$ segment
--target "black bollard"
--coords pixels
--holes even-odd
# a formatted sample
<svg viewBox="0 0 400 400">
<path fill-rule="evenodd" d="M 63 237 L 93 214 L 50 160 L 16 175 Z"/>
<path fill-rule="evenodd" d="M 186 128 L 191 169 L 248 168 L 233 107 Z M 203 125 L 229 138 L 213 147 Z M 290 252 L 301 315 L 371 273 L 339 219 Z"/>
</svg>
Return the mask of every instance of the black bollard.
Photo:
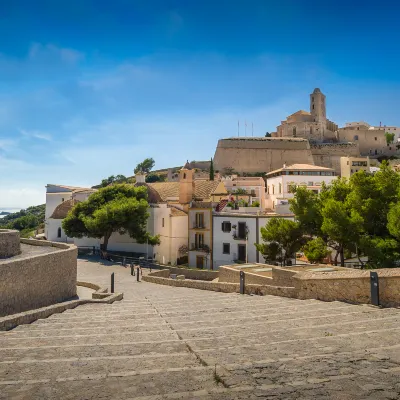
<svg viewBox="0 0 400 400">
<path fill-rule="evenodd" d="M 135 275 L 134 270 L 134 266 L 135 265 L 131 264 L 131 276 L 134 276 Z"/>
<path fill-rule="evenodd" d="M 140 279 L 140 270 L 138 265 L 137 269 L 136 274 L 137 272 L 137 280 L 139 283 Z"/>
<path fill-rule="evenodd" d="M 95 255 L 95 246 L 93 246 L 93 255 Z"/>
<path fill-rule="evenodd" d="M 370 272 L 370 276 L 371 294 L 371 304 L 376 305 L 374 306 L 379 306 L 380 301 L 379 298 L 379 281 L 378 274 L 375 272 Z"/>
<path fill-rule="evenodd" d="M 111 293 L 114 293 L 114 273 L 112 273 L 111 276 Z"/>
<path fill-rule="evenodd" d="M 245 292 L 245 275 L 244 271 L 240 271 L 240 294 L 244 294 Z"/>
</svg>

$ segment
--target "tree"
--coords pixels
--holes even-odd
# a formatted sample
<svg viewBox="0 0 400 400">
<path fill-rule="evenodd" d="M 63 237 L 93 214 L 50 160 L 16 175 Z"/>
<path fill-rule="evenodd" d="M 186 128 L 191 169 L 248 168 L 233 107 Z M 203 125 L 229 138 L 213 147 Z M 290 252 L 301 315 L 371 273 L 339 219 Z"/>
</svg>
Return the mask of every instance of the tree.
<svg viewBox="0 0 400 400">
<path fill-rule="evenodd" d="M 262 253 L 266 261 L 274 261 L 273 258 L 277 258 L 279 256 L 285 266 L 288 259 L 292 258 L 295 253 L 303 246 L 305 241 L 300 225 L 296 222 L 282 218 L 275 217 L 270 219 L 266 226 L 261 228 L 261 232 L 263 243 L 255 245 L 258 251 Z"/>
<path fill-rule="evenodd" d="M 388 146 L 394 142 L 395 135 L 394 133 L 390 133 L 386 132 L 385 135 L 386 142 Z"/>
<path fill-rule="evenodd" d="M 149 216 L 148 210 L 149 206 L 147 199 L 147 191 L 145 187 L 135 187 L 131 185 L 123 184 L 115 184 L 100 189 L 94 193 L 85 201 L 77 203 L 62 222 L 63 229 L 69 237 L 86 237 L 103 238 L 102 250 L 107 250 L 108 242 L 111 235 L 115 232 L 122 234 L 127 233 L 139 243 L 145 243 L 147 240 L 150 245 L 156 245 L 160 243 L 159 237 L 150 235 L 146 230 L 147 220 Z"/>
<path fill-rule="evenodd" d="M 295 193 L 294 198 L 289 200 L 290 206 L 290 210 L 294 213 L 302 231 L 310 236 L 315 235 L 321 235 L 322 218 L 321 211 L 321 203 L 318 195 L 304 187 L 299 186 L 291 189 Z"/>
<path fill-rule="evenodd" d="M 154 173 L 149 173 L 151 174 L 147 175 L 145 179 L 146 183 L 160 182 L 164 182 L 165 180 L 165 178 L 164 177 Z"/>
<path fill-rule="evenodd" d="M 265 137 L 271 137 L 271 134 L 268 132 L 266 132 L 265 135 Z"/>
<path fill-rule="evenodd" d="M 344 260 L 345 260 L 344 253 L 347 248 L 354 245 L 354 243 L 358 243 L 362 229 L 363 219 L 356 213 L 352 212 L 345 207 L 343 203 L 332 198 L 329 198 L 324 204 L 322 211 L 323 222 L 321 228 L 322 232 L 327 236 L 329 246 L 337 250 L 337 254 L 335 258 L 335 265 L 337 260 L 337 256 L 340 255 L 341 266 L 345 267 Z"/>
<path fill-rule="evenodd" d="M 317 263 L 321 262 L 328 256 L 329 252 L 329 251 L 326 244 L 322 238 L 318 237 L 314 239 L 309 241 L 303 248 L 304 253 L 308 260 L 312 263 Z"/>
<path fill-rule="evenodd" d="M 214 173 L 213 158 L 211 158 L 210 166 L 209 177 L 210 181 L 214 181 Z"/>
<path fill-rule="evenodd" d="M 126 183 L 128 179 L 123 175 L 120 175 L 120 174 L 116 176 L 112 175 L 107 178 L 102 180 L 100 186 L 101 187 L 105 187 L 115 183 Z"/>
<path fill-rule="evenodd" d="M 149 174 L 148 173 L 154 168 L 155 162 L 153 158 L 146 158 L 145 160 L 138 164 L 134 170 L 135 175 L 136 174 L 140 172 Z"/>
</svg>

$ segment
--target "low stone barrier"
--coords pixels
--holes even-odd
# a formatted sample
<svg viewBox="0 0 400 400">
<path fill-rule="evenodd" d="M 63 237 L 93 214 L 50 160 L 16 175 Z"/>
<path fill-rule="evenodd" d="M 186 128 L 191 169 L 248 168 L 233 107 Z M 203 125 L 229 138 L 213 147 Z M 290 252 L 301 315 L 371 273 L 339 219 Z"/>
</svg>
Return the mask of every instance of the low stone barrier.
<svg viewBox="0 0 400 400">
<path fill-rule="evenodd" d="M 207 281 L 211 281 L 218 277 L 219 276 L 219 272 L 217 271 L 203 270 L 191 268 L 187 268 L 173 267 L 167 266 L 166 269 L 170 271 L 171 274 L 182 275 L 184 275 L 186 280 L 187 279 Z M 165 271 L 165 268 L 164 270 L 161 271 Z"/>
<path fill-rule="evenodd" d="M 239 293 L 240 287 L 239 283 L 216 282 L 184 279 L 186 280 L 180 280 L 157 276 L 152 273 L 146 276 L 143 276 L 142 280 L 147 282 L 178 287 L 183 287 L 229 293 Z M 270 286 L 266 285 L 246 284 L 245 288 L 246 294 L 276 295 L 286 297 L 295 297 L 296 293 L 295 288 Z"/>
<path fill-rule="evenodd" d="M 19 231 L 15 230 L 0 229 L 0 259 L 11 257 L 20 254 L 20 235 Z"/>
<path fill-rule="evenodd" d="M 326 301 L 342 301 L 359 304 L 368 304 L 371 302 L 370 297 L 370 274 L 371 270 L 349 270 L 345 271 L 312 273 L 314 272 L 305 272 L 297 274 L 293 279 L 298 294 L 298 298 L 303 299 L 316 299 Z M 387 307 L 400 306 L 400 268 L 394 268 L 388 269 L 373 270 L 378 273 L 379 281 L 379 290 L 380 304 Z"/>
<path fill-rule="evenodd" d="M 68 301 L 37 309 L 15 314 L 0 318 L 0 331 L 3 331 L 12 329 L 19 325 L 25 324 L 29 324 L 39 319 L 46 318 L 56 313 L 60 313 L 70 309 L 76 308 L 77 306 L 90 303 L 103 304 L 110 304 L 116 301 L 119 301 L 123 299 L 123 293 L 117 293 L 113 294 L 109 294 L 103 299 L 81 299 Z"/>
<path fill-rule="evenodd" d="M 272 278 L 245 271 L 245 292 L 249 294 L 272 295 L 302 299 L 315 299 L 325 301 L 342 301 L 357 304 L 371 304 L 370 270 L 355 270 L 342 268 L 333 272 L 321 272 L 293 270 L 272 266 Z M 166 285 L 224 292 L 239 292 L 240 270 L 225 266 L 219 269 L 220 276 L 218 281 L 204 281 L 187 279 L 183 280 L 170 279 L 170 270 L 158 271 L 143 277 L 143 281 Z M 380 305 L 387 307 L 400 307 L 400 268 L 374 270 L 379 276 Z"/>
<path fill-rule="evenodd" d="M 0 317 L 46 306 L 68 300 L 76 295 L 77 267 L 77 248 L 73 245 L 28 239 L 21 239 L 21 243 L 30 246 L 25 246 L 26 250 L 22 249 L 22 254 L 17 256 L 0 260 Z M 49 251 L 44 250 L 40 252 L 35 251 L 35 247 L 48 247 Z"/>
</svg>

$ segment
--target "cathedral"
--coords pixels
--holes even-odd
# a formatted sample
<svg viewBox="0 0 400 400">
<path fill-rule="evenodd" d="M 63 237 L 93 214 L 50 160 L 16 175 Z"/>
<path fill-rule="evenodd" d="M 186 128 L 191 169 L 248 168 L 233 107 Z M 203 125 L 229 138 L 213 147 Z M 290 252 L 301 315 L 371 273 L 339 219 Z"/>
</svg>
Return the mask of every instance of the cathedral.
<svg viewBox="0 0 400 400">
<path fill-rule="evenodd" d="M 319 142 L 327 142 L 335 140 L 338 127 L 335 123 L 326 118 L 326 97 L 318 87 L 310 95 L 310 112 L 300 110 L 288 116 L 286 120 L 281 122 L 273 136 L 282 137 L 300 137 Z"/>
</svg>

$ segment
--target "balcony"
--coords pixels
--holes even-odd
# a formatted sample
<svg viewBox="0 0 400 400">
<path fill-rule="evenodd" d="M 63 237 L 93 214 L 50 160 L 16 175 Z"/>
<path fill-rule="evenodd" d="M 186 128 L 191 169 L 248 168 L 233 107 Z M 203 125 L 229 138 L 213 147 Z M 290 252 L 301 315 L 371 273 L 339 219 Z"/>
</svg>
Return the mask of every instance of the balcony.
<svg viewBox="0 0 400 400">
<path fill-rule="evenodd" d="M 246 235 L 238 235 L 240 234 L 233 233 L 232 237 L 233 237 L 234 240 L 246 240 Z"/>
<path fill-rule="evenodd" d="M 206 229 L 206 227 L 204 223 L 201 224 L 197 223 L 193 223 L 192 228 L 193 229 L 197 229 L 201 230 L 202 229 Z"/>
<path fill-rule="evenodd" d="M 204 244 L 200 244 L 192 243 L 190 249 L 190 251 L 199 251 L 207 253 L 210 253 L 210 249 L 208 245 Z"/>
</svg>

